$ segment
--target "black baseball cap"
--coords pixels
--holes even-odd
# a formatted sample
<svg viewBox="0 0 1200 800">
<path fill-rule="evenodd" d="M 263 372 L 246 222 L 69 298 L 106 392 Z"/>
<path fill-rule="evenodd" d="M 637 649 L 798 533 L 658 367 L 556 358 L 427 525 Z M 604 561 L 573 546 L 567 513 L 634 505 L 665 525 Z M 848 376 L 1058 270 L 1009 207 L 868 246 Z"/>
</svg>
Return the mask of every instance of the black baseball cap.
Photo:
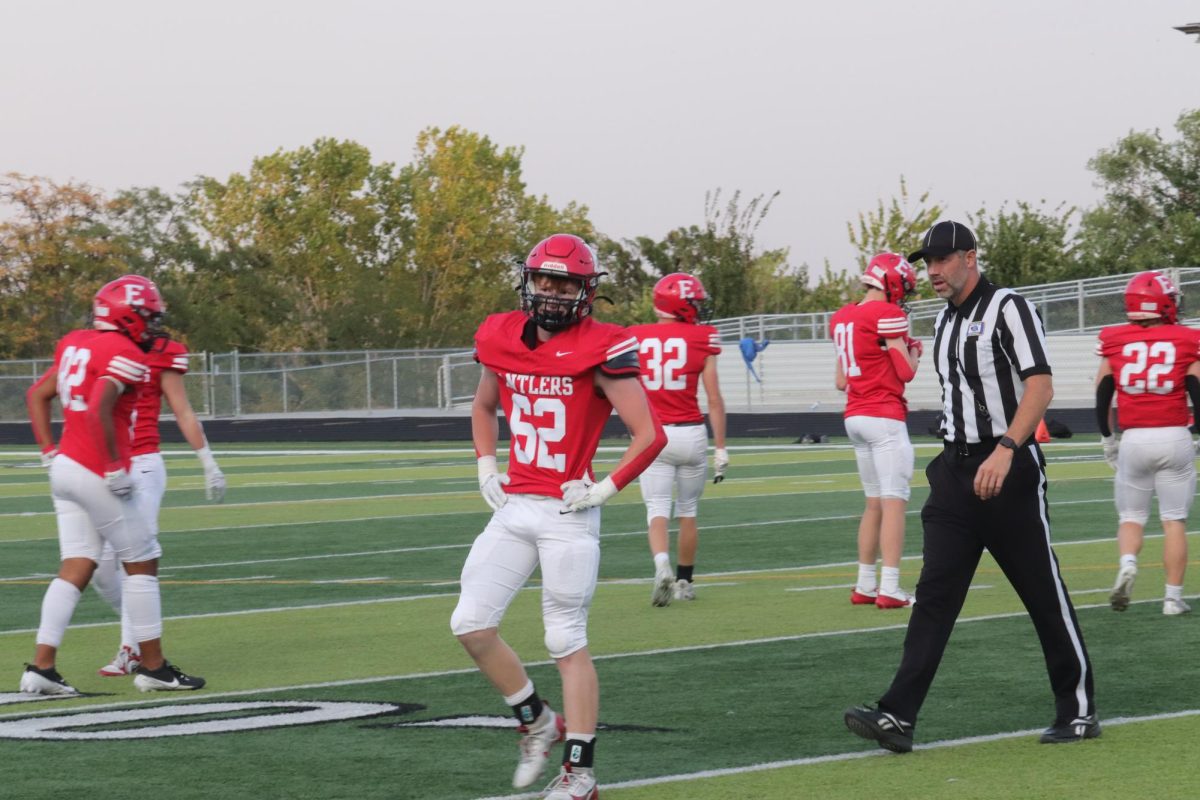
<svg viewBox="0 0 1200 800">
<path fill-rule="evenodd" d="M 965 225 L 955 221 L 945 220 L 937 223 L 930 228 L 923 237 L 921 249 L 908 256 L 908 261 L 912 262 L 932 256 L 945 256 L 957 251 L 968 251 L 977 249 L 977 243 L 974 233 Z"/>
</svg>

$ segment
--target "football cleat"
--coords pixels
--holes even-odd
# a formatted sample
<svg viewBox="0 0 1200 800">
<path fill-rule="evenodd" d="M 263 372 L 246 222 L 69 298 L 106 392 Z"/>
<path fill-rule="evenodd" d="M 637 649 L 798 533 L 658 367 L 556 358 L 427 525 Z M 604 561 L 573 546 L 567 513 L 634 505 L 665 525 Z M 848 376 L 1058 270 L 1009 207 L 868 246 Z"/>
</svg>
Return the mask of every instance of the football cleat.
<svg viewBox="0 0 1200 800">
<path fill-rule="evenodd" d="M 1078 742 L 1086 739 L 1098 738 L 1101 734 L 1101 727 L 1094 714 L 1084 717 L 1080 717 L 1067 722 L 1057 722 L 1042 733 L 1039 742 L 1049 744 Z"/>
<path fill-rule="evenodd" d="M 1120 568 L 1110 599 L 1111 608 L 1115 611 L 1122 612 L 1128 608 L 1131 600 L 1133 587 L 1137 573 L 1137 566 L 1127 565 Z"/>
<path fill-rule="evenodd" d="M 878 593 L 876 591 L 866 592 L 861 591 L 856 587 L 852 592 L 850 598 L 850 602 L 855 605 L 875 605 L 877 600 Z"/>
<path fill-rule="evenodd" d="M 544 790 L 542 796 L 546 800 L 598 800 L 599 796 L 597 782 L 591 769 L 573 771 L 569 765 L 564 764 L 560 773 Z"/>
<path fill-rule="evenodd" d="M 1162 614 L 1169 616 L 1180 615 L 1190 613 L 1192 609 L 1184 600 L 1169 598 L 1164 600 Z"/>
<path fill-rule="evenodd" d="M 656 607 L 664 607 L 669 605 L 673 598 L 673 592 L 675 581 L 674 576 L 669 567 L 661 566 L 656 569 L 652 597 L 652 605 Z"/>
<path fill-rule="evenodd" d="M 66 696 L 80 694 L 74 687 L 70 686 L 54 667 L 42 669 L 27 663 L 20 681 L 19 691 L 26 694 L 59 695 Z"/>
<path fill-rule="evenodd" d="M 863 738 L 876 741 L 882 748 L 898 753 L 906 753 L 911 751 L 913 746 L 913 724 L 900 719 L 892 714 L 867 705 L 847 709 L 843 716 L 846 727 L 853 733 Z"/>
<path fill-rule="evenodd" d="M 196 690 L 204 687 L 206 683 L 205 679 L 187 675 L 165 660 L 161 667 L 155 670 L 149 670 L 143 664 L 136 669 L 133 683 L 136 688 L 143 692 L 160 691 L 185 691 Z"/>
<path fill-rule="evenodd" d="M 915 603 L 915 598 L 903 590 L 899 590 L 895 593 L 891 593 L 880 590 L 875 601 L 876 607 L 880 609 L 892 609 L 908 607 Z"/>
<path fill-rule="evenodd" d="M 141 664 L 140 654 L 134 652 L 128 645 L 122 645 L 110 663 L 98 670 L 99 675 L 105 677 L 115 677 L 134 674 Z"/>
<path fill-rule="evenodd" d="M 683 601 L 693 601 L 696 597 L 693 583 L 685 579 L 679 579 L 674 582 L 673 589 L 673 599 Z"/>
<path fill-rule="evenodd" d="M 520 789 L 532 785 L 542 774 L 549 761 L 552 746 L 565 739 L 566 727 L 564 717 L 555 713 L 548 705 L 543 704 L 542 724 L 535 729 L 522 725 L 517 728 L 523 734 L 519 746 L 519 755 L 518 764 L 513 777 L 513 787 Z M 548 714 L 550 719 L 544 719 Z"/>
</svg>

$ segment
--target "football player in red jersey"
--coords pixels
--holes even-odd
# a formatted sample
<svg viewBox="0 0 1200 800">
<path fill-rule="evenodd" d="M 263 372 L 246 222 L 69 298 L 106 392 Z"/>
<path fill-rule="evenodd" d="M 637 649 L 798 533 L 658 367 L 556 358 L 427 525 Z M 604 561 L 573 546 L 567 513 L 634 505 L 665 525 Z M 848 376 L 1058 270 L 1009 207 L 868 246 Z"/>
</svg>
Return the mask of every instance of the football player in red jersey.
<svg viewBox="0 0 1200 800">
<path fill-rule="evenodd" d="M 850 602 L 885 609 L 908 607 L 914 600 L 899 586 L 899 567 L 903 548 L 906 510 L 915 455 L 906 428 L 907 405 L 903 389 L 915 375 L 922 347 L 919 341 L 910 337 L 907 314 L 900 304 L 916 288 L 916 272 L 902 256 L 894 253 L 876 254 L 860 279 L 866 293 L 859 303 L 846 305 L 832 316 L 829 328 L 837 351 L 835 381 L 838 390 L 846 392 L 845 427 L 853 445 L 867 504 L 858 531 L 858 577 Z M 880 581 L 876 579 L 876 558 L 883 554 Z"/>
<path fill-rule="evenodd" d="M 544 795 L 555 800 L 598 796 L 592 766 L 599 700 L 598 680 L 587 646 L 586 622 L 598 575 L 600 507 L 647 467 L 667 441 L 638 380 L 637 339 L 620 326 L 596 322 L 590 317 L 600 274 L 591 248 L 579 237 L 557 233 L 536 245 L 520 270 L 522 310 L 488 316 L 475 335 L 476 358 L 484 367 L 472 407 L 472 426 L 481 492 L 495 513 L 472 547 L 462 570 L 460 598 L 451 620 L 452 631 L 516 715 L 523 734 L 513 785 L 522 789 L 537 780 L 547 764 L 553 744 L 566 738 L 563 768 Z M 546 648 L 557 663 L 563 687 L 565 720 L 541 700 L 515 651 L 498 635 L 498 626 L 513 598 L 540 563 L 542 582 L 542 608 Z M 590 464 L 613 408 L 630 431 L 632 441 L 610 474 L 597 482 Z M 507 474 L 497 472 L 498 408 L 502 408 L 511 433 Z"/>
<path fill-rule="evenodd" d="M 698 540 L 697 507 L 706 480 L 708 440 L 704 417 L 698 405 L 698 385 L 703 382 L 715 444 L 714 483 L 723 480 L 729 463 L 725 439 L 725 407 L 718 383 L 716 356 L 721 352 L 718 330 L 709 325 L 708 295 L 699 278 L 683 273 L 672 273 L 657 281 L 653 291 L 653 304 L 659 322 L 630 327 L 640 342 L 641 381 L 654 410 L 666 429 L 668 443 L 655 461 L 640 475 L 639 484 L 647 511 L 649 542 L 655 568 L 652 606 L 667 606 L 672 599 L 694 600 L 693 581 Z M 671 573 L 668 532 L 673 490 L 677 493 L 674 514 L 679 520 L 677 572 Z"/>
<path fill-rule="evenodd" d="M 1194 415 L 1200 415 L 1200 332 L 1178 323 L 1179 293 L 1167 275 L 1154 270 L 1136 274 L 1126 286 L 1124 297 L 1128 323 L 1104 328 L 1100 333 L 1096 352 L 1102 358 L 1097 376 L 1096 411 L 1106 460 L 1116 470 L 1115 498 L 1118 514 L 1119 571 L 1110 599 L 1112 609 L 1124 612 L 1130 601 L 1152 495 L 1157 494 L 1164 535 L 1164 564 L 1166 580 L 1163 614 L 1173 616 L 1191 611 L 1181 594 L 1187 559 L 1186 523 L 1196 488 L 1195 449 L 1187 426 L 1193 419 L 1200 425 L 1200 416 L 1189 416 L 1187 405 L 1190 396 Z M 1110 427 L 1109 414 L 1115 393 L 1118 421 L 1122 434 L 1119 444 Z"/>
<path fill-rule="evenodd" d="M 105 542 L 110 544 L 124 568 L 123 593 L 133 638 L 141 645 L 142 661 L 133 682 L 142 691 L 199 689 L 205 680 L 185 674 L 164 659 L 161 643 L 162 618 L 157 572 L 160 547 L 133 501 L 134 484 L 129 474 L 131 443 L 128 433 L 137 389 L 146 375 L 143 350 L 151 341 L 163 305 L 156 285 L 141 276 L 127 275 L 103 286 L 93 300 L 94 329 L 70 332 L 57 345 L 53 367 L 27 391 L 27 404 L 35 438 L 50 461 L 50 484 L 58 523 L 61 563 L 58 577 L 49 585 L 43 602 L 34 660 L 21 676 L 20 690 L 25 693 L 63 695 L 78 693 L 55 669 L 57 652 L 81 594 L 91 580 Z M 62 404 L 64 420 L 61 439 L 55 451 L 50 423 L 51 402 L 57 394 Z"/>
<path fill-rule="evenodd" d="M 165 398 L 185 439 L 197 454 L 203 466 L 207 498 L 217 502 L 223 501 L 226 482 L 208 445 L 201 422 L 197 418 L 185 391 L 183 377 L 188 369 L 188 352 L 185 346 L 163 333 L 152 338 L 145 356 L 146 376 L 137 389 L 132 436 L 132 476 L 134 483 L 133 500 L 157 539 L 159 511 L 166 487 L 166 470 L 160 451 L 159 418 L 162 402 Z M 91 584 L 121 616 L 121 643 L 113 660 L 98 671 L 101 676 L 114 677 L 134 673 L 141 662 L 140 651 L 130 628 L 128 614 L 123 612 L 121 597 L 122 574 L 111 546 L 106 543 Z"/>
</svg>

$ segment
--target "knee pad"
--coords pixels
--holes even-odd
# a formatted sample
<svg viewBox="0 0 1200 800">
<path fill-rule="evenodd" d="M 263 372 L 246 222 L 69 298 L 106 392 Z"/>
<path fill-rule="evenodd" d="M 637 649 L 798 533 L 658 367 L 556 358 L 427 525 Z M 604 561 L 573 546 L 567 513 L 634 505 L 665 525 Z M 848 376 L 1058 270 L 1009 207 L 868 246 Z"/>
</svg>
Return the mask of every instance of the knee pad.
<svg viewBox="0 0 1200 800">
<path fill-rule="evenodd" d="M 498 623 L 492 624 L 477 612 L 479 607 L 465 598 L 461 597 L 453 612 L 450 621 L 450 627 L 453 634 L 459 636 L 493 627 L 497 627 Z"/>
<path fill-rule="evenodd" d="M 656 517 L 661 517 L 670 519 L 671 513 L 671 500 L 669 495 L 665 500 L 654 498 L 646 499 L 645 503 L 647 511 L 647 524 Z"/>
<path fill-rule="evenodd" d="M 563 658 L 587 646 L 586 620 L 563 625 L 552 624 L 548 620 L 544 638 L 545 645 L 552 658 L 558 659 Z"/>
</svg>

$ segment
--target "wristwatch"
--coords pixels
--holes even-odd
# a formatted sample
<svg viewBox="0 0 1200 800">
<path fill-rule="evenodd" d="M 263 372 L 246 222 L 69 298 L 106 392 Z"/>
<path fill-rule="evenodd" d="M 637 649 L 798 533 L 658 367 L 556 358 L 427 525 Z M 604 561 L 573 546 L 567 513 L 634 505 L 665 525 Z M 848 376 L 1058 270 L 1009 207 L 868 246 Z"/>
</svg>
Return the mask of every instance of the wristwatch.
<svg viewBox="0 0 1200 800">
<path fill-rule="evenodd" d="M 1019 445 L 1009 436 L 1004 436 L 999 440 L 998 445 L 1002 447 L 1005 447 L 1015 452 L 1019 449 Z"/>
</svg>

